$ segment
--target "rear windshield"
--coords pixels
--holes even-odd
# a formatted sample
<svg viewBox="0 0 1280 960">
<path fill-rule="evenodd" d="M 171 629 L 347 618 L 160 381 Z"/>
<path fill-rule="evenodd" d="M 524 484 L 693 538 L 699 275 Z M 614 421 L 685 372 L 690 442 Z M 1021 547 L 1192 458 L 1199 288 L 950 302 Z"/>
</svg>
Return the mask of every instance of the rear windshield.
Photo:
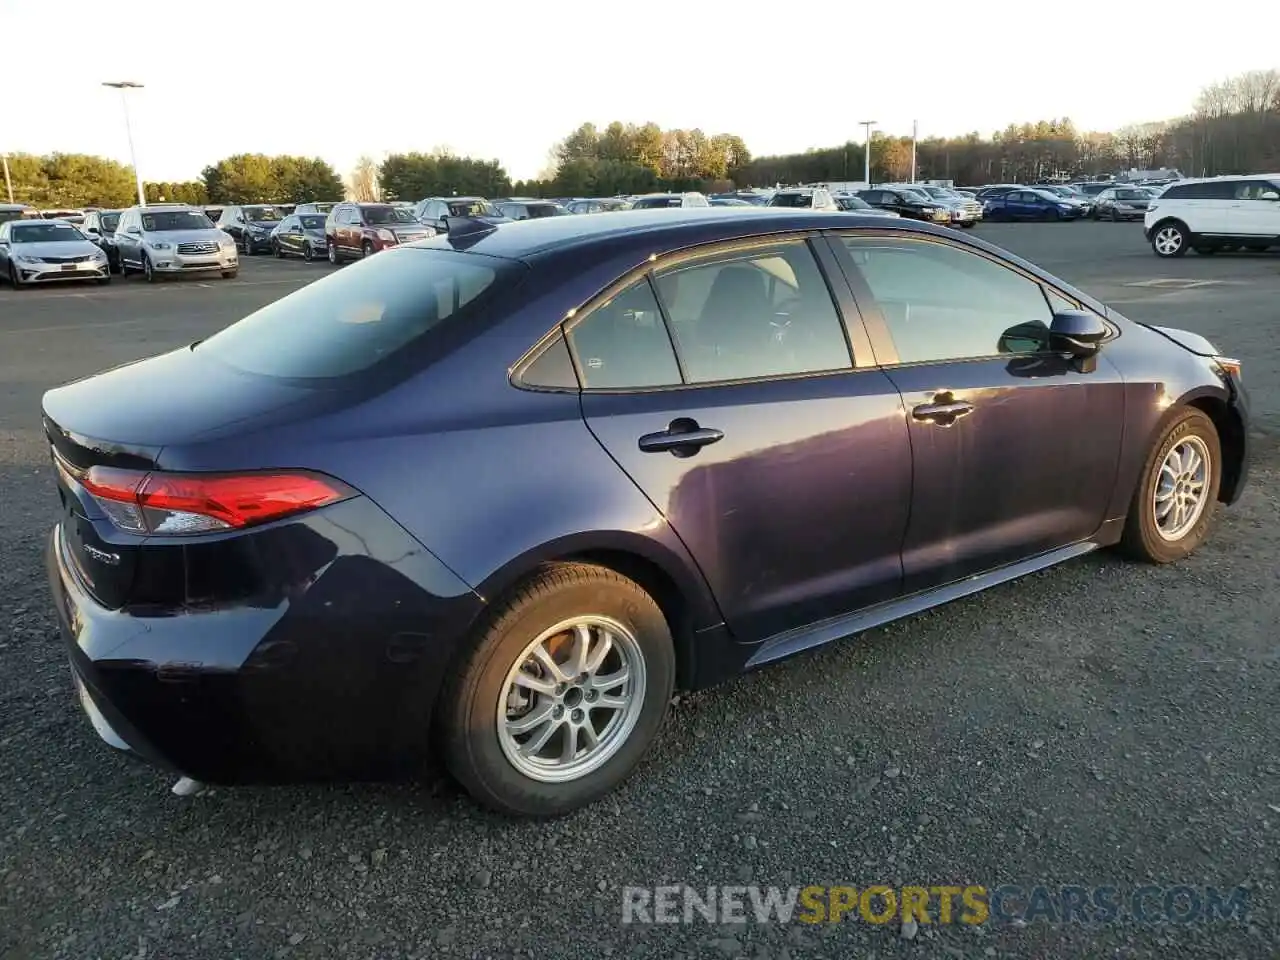
<svg viewBox="0 0 1280 960">
<path fill-rule="evenodd" d="M 408 223 L 412 224 L 417 222 L 411 211 L 403 208 L 388 206 L 363 206 L 361 210 L 363 222 L 368 225 Z"/>
<path fill-rule="evenodd" d="M 447 320 L 464 321 L 482 308 L 485 301 L 517 279 L 523 267 L 512 261 L 441 249 L 393 249 L 334 273 L 264 307 L 202 342 L 196 348 L 235 368 L 255 374 L 288 379 L 333 379 L 357 374 L 391 358 Z"/>
<path fill-rule="evenodd" d="M 494 217 L 503 216 L 497 207 L 482 199 L 450 202 L 448 206 L 448 215 L 457 217 L 478 216 L 489 216 Z"/>
</svg>

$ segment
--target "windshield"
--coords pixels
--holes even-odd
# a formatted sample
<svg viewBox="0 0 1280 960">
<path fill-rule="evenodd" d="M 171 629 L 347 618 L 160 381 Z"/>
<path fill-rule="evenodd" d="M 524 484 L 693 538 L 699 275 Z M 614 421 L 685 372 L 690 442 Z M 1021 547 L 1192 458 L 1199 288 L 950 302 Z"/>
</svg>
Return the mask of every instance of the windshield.
<svg viewBox="0 0 1280 960">
<path fill-rule="evenodd" d="M 373 367 L 427 336 L 433 328 L 451 319 L 465 320 L 474 315 L 486 292 L 501 279 L 503 285 L 519 274 L 519 268 L 505 260 L 450 250 L 394 249 L 330 275 L 260 309 L 193 348 L 238 369 L 265 376 L 292 379 L 330 379 L 349 376 Z"/>
<path fill-rule="evenodd" d="M 1060 203 L 1064 199 L 1051 191 L 1044 189 L 1036 189 L 1036 190 L 1029 191 L 1040 197 L 1057 203 Z"/>
<path fill-rule="evenodd" d="M 498 209 L 487 201 L 476 199 L 478 200 L 456 201 L 448 203 L 448 215 L 457 217 L 476 216 L 482 216 L 497 217 L 502 215 Z"/>
<path fill-rule="evenodd" d="M 368 225 L 413 223 L 417 222 L 411 211 L 403 208 L 388 206 L 371 206 L 362 208 L 363 221 Z"/>
<path fill-rule="evenodd" d="M 873 209 L 870 204 L 858 197 L 843 197 L 837 202 L 846 210 L 860 210 Z"/>
<path fill-rule="evenodd" d="M 813 204 L 813 198 L 811 194 L 793 193 L 778 193 L 770 200 L 770 205 L 780 207 L 811 208 Z"/>
<path fill-rule="evenodd" d="M 112 233 L 116 231 L 121 214 L 115 213 L 105 214 L 100 215 L 101 228 L 103 232 Z"/>
<path fill-rule="evenodd" d="M 304 229 L 313 230 L 323 230 L 326 222 L 326 216 L 318 214 L 300 215 L 301 224 Z"/>
<path fill-rule="evenodd" d="M 27 243 L 64 242 L 78 241 L 87 239 L 74 226 L 65 223 L 49 222 L 37 224 L 25 224 L 11 228 L 11 239 L 14 244 Z"/>
<path fill-rule="evenodd" d="M 280 213 L 276 208 L 267 206 L 256 206 L 252 207 L 244 207 L 243 211 L 246 221 L 255 222 L 274 222 L 282 219 Z"/>
<path fill-rule="evenodd" d="M 202 213 L 191 211 L 166 211 L 144 214 L 141 218 L 143 229 L 147 232 L 161 232 L 191 230 L 206 230 L 214 228 L 212 222 Z"/>
<path fill-rule="evenodd" d="M 6 209 L 0 211 L 0 223 L 15 220 L 24 219 L 29 215 L 21 209 Z"/>
</svg>

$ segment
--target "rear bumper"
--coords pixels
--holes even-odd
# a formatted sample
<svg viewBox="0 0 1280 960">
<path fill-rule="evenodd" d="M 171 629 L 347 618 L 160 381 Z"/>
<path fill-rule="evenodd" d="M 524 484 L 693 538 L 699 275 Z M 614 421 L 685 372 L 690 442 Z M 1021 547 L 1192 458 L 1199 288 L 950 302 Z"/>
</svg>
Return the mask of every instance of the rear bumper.
<svg viewBox="0 0 1280 960">
<path fill-rule="evenodd" d="M 61 526 L 55 528 L 46 551 L 50 588 L 83 706 L 99 737 L 113 747 L 180 774 L 209 783 L 260 783 L 395 776 L 418 767 L 424 758 L 436 695 L 456 648 L 483 604 L 477 596 L 370 501 L 359 499 L 241 536 L 234 554 L 268 563 L 264 582 L 274 586 L 239 602 L 156 610 L 107 609 L 92 597 L 64 547 Z"/>
</svg>

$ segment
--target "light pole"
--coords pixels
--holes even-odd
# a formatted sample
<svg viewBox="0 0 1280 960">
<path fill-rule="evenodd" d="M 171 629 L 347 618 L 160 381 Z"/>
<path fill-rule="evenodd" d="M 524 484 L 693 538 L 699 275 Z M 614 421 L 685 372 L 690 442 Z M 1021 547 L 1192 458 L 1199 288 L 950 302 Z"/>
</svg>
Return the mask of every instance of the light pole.
<svg viewBox="0 0 1280 960">
<path fill-rule="evenodd" d="M 127 96 L 127 91 L 135 89 L 142 89 L 144 84 L 128 81 L 105 82 L 101 85 L 120 91 L 132 164 L 134 169 L 139 205 L 145 206 L 146 202 L 143 182 L 137 162 L 132 135 Z"/>
<path fill-rule="evenodd" d="M 868 188 L 871 186 L 870 174 L 871 164 L 871 136 L 872 128 L 878 121 L 873 120 L 871 121 L 861 121 L 860 125 L 864 126 L 865 130 L 864 165 L 864 178 Z"/>
<path fill-rule="evenodd" d="M 0 156 L 3 163 L 3 170 L 9 204 L 14 204 L 14 197 L 7 157 L 7 153 Z"/>
</svg>

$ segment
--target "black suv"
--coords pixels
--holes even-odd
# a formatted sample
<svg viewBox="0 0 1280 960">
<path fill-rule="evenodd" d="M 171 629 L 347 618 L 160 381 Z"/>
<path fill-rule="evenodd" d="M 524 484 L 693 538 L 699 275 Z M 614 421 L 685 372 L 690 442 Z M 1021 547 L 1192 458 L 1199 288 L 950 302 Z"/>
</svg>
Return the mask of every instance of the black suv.
<svg viewBox="0 0 1280 960">
<path fill-rule="evenodd" d="M 236 241 L 238 247 L 247 255 L 272 251 L 271 236 L 273 231 L 284 217 L 275 206 L 267 204 L 250 205 L 231 205 L 224 207 L 216 226 L 232 236 Z"/>
<path fill-rule="evenodd" d="M 875 188 L 859 191 L 856 195 L 871 206 L 898 213 L 901 217 L 936 223 L 947 224 L 951 222 L 951 210 L 938 202 L 926 199 L 924 195 L 903 189 L 891 188 Z"/>
<path fill-rule="evenodd" d="M 114 236 L 122 211 L 118 210 L 96 210 L 87 213 L 84 222 L 80 227 L 81 231 L 107 255 L 110 272 L 120 273 L 120 259 Z"/>
</svg>

